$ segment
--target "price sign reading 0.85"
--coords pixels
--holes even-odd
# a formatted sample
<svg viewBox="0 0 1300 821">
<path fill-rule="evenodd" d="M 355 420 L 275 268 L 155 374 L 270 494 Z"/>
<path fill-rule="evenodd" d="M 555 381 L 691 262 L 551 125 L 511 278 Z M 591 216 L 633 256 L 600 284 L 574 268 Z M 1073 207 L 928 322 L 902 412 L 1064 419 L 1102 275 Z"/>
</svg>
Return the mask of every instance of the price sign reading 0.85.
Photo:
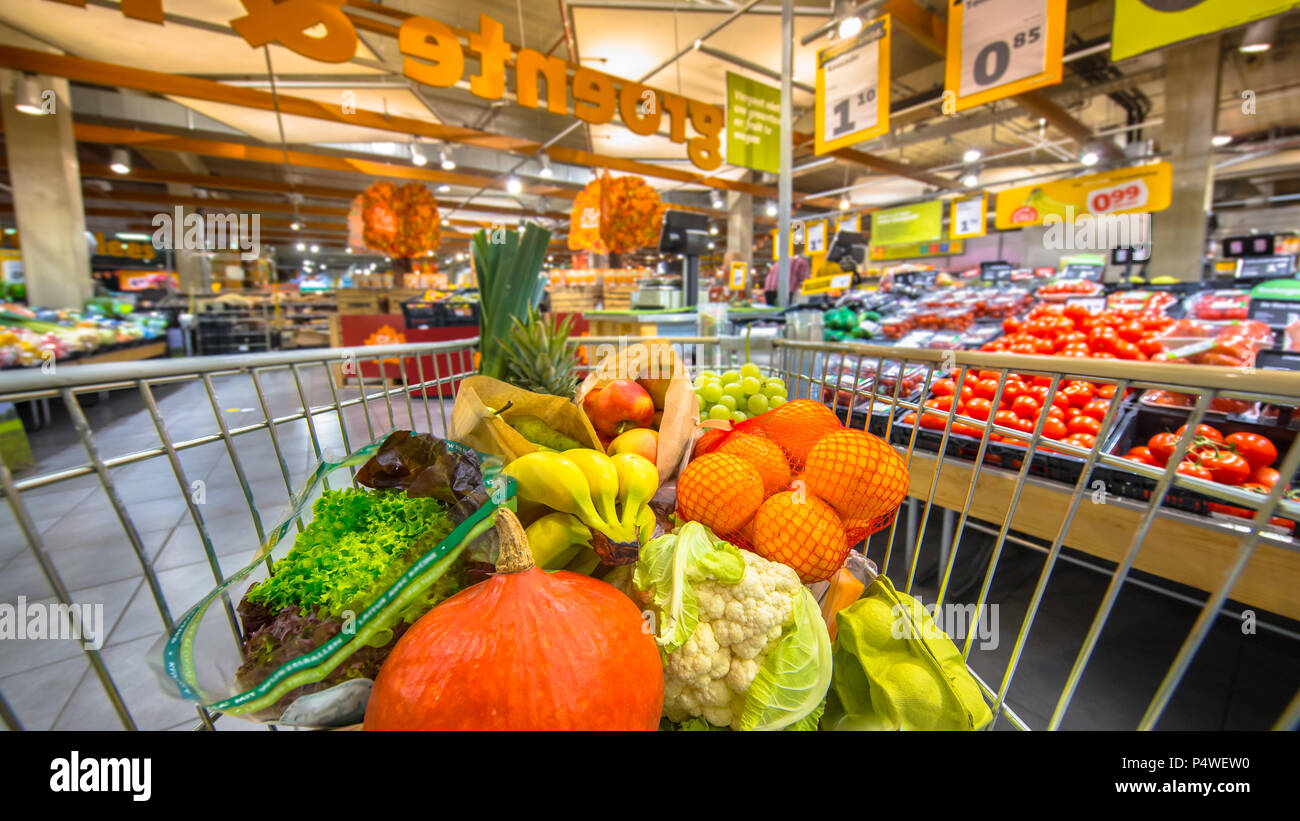
<svg viewBox="0 0 1300 821">
<path fill-rule="evenodd" d="M 962 24 L 962 50 L 961 87 L 963 96 L 1033 76 L 1043 71 L 1046 59 L 1046 38 L 1047 16 L 1045 4 L 1012 0 L 972 0 L 966 3 Z"/>
<path fill-rule="evenodd" d="M 1089 212 L 1096 214 L 1111 213 L 1143 207 L 1148 203 L 1149 197 L 1148 189 L 1144 180 L 1139 180 L 1108 186 L 1089 192 L 1087 202 Z"/>
</svg>

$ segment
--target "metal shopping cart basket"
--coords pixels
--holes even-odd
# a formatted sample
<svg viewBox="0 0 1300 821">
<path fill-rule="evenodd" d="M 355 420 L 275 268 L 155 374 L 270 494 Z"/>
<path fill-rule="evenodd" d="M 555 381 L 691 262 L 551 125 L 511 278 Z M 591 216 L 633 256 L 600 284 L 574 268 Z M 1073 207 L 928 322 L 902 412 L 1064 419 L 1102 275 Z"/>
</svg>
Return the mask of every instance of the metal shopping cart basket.
<svg viewBox="0 0 1300 821">
<path fill-rule="evenodd" d="M 692 370 L 734 368 L 748 356 L 769 375 L 784 379 L 790 397 L 823 400 L 850 426 L 869 430 L 893 443 L 906 457 L 911 479 L 909 498 L 891 526 L 871 536 L 862 547 L 882 572 L 939 614 L 960 614 L 944 622 L 994 711 L 993 729 L 1295 727 L 1300 721 L 1300 556 L 1293 529 L 1300 505 L 1283 499 L 1284 480 L 1265 495 L 1182 476 L 1174 469 L 1191 443 L 1184 437 L 1164 470 L 1119 458 L 1142 425 L 1212 421 L 1223 402 L 1284 409 L 1300 403 L 1300 375 L 1186 366 L 776 340 L 724 337 L 667 339 Z M 266 516 L 278 513 L 316 459 L 406 428 L 444 434 L 458 381 L 473 372 L 477 339 L 459 341 L 26 370 L 0 374 L 0 401 L 23 404 L 33 421 L 68 418 L 31 434 L 41 466 L 16 473 L 0 463 L 0 483 L 9 513 L 0 563 L 3 594 L 71 604 L 92 594 L 113 602 L 112 629 L 103 648 L 0 641 L 0 717 L 9 728 L 255 728 L 162 697 L 143 660 L 143 648 L 173 626 L 173 617 L 245 562 L 263 538 Z M 1039 378 L 1052 398 L 1074 379 L 1116 386 L 1091 449 L 1046 440 L 1042 421 L 1028 431 L 940 410 L 924 425 L 908 423 L 939 379 L 952 377 L 957 392 L 982 382 L 997 405 L 1012 373 Z M 1162 411 L 1140 403 L 1148 389 L 1190 396 L 1188 408 Z M 1292 432 L 1280 452 L 1280 475 L 1292 478 L 1300 467 L 1300 438 Z M 1249 706 L 1206 718 L 1205 698 L 1226 694 Z M 1224 652 L 1251 673 L 1225 685 Z M 588 351 L 620 339 L 584 338 Z"/>
</svg>

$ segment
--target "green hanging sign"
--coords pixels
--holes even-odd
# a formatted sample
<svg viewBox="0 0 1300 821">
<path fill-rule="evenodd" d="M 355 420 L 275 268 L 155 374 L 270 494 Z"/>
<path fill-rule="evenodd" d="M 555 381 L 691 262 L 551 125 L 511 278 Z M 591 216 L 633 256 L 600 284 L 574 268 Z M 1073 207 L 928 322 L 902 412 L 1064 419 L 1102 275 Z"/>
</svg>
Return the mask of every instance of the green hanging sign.
<svg viewBox="0 0 1300 821">
<path fill-rule="evenodd" d="M 730 164 L 775 174 L 780 172 L 780 90 L 728 71 L 727 76 L 727 159 Z"/>
</svg>

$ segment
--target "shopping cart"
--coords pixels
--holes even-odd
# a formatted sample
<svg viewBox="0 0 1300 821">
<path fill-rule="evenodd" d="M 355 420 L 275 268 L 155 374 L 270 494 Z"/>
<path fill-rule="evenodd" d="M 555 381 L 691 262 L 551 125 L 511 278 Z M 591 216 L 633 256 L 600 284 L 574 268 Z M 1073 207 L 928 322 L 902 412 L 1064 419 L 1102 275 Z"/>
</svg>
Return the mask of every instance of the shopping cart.
<svg viewBox="0 0 1300 821">
<path fill-rule="evenodd" d="M 1180 690 L 1205 677 L 1195 662 L 1213 633 L 1246 623 L 1272 650 L 1262 663 L 1273 680 L 1270 717 L 1242 719 L 1248 725 L 1293 730 L 1299 722 L 1300 542 L 1268 522 L 1300 518 L 1300 505 L 1282 499 L 1283 480 L 1267 496 L 1185 477 L 1174 470 L 1190 443 L 1182 440 L 1165 470 L 1137 465 L 1109 452 L 1135 403 L 1128 393 L 1157 388 L 1195 397 L 1185 422 L 1194 430 L 1218 398 L 1286 405 L 1300 404 L 1300 375 L 1186 366 L 760 339 L 716 337 L 668 339 L 691 371 L 737 367 L 748 358 L 787 384 L 789 396 L 824 400 L 847 424 L 879 434 L 905 453 L 912 481 L 908 501 L 889 527 L 869 537 L 863 549 L 899 587 L 940 610 L 965 591 L 965 632 L 952 630 L 968 666 L 993 708 L 993 728 L 1060 729 L 1089 682 L 1144 706 L 1128 720 L 1097 724 L 1155 729 Z M 84 574 L 84 566 L 63 566 L 59 526 L 42 526 L 62 490 L 80 509 L 108 511 L 124 539 L 103 546 L 130 558 L 140 582 L 136 599 L 151 604 L 154 631 L 171 631 L 174 616 L 206 590 L 180 600 L 167 592 L 166 548 L 159 552 L 141 521 L 166 501 L 177 514 L 176 530 L 192 530 L 211 586 L 228 576 L 265 536 L 264 524 L 321 455 L 380 439 L 391 430 L 409 428 L 444 434 L 457 382 L 473 372 L 477 339 L 448 342 L 305 351 L 20 371 L 0 374 L 0 401 L 62 406 L 76 432 L 77 459 L 68 451 L 22 479 L 0 464 L 0 486 L 12 514 L 14 539 L 24 543 L 55 601 L 71 606 L 75 598 L 63 572 Z M 1043 441 L 1041 420 L 1032 432 L 991 424 L 976 438 L 959 433 L 980 422 L 948 410 L 940 428 L 905 424 L 938 379 L 952 375 L 958 390 L 980 377 L 997 379 L 996 408 L 1010 373 L 1045 376 L 1051 397 L 1070 380 L 1112 383 L 1117 390 L 1092 449 Z M 160 700 L 139 655 L 105 659 L 116 647 L 111 636 L 105 648 L 83 647 L 85 662 L 59 661 L 36 672 L 65 665 L 79 675 L 93 673 L 121 727 L 160 726 L 140 719 Z M 1142 647 L 1178 625 L 1148 624 L 1115 615 L 1123 592 L 1155 593 L 1181 606 L 1186 625 L 1175 644 L 1152 649 L 1145 668 L 1164 671 L 1157 681 L 1106 659 L 1089 680 L 1090 665 L 1111 646 Z M 1105 582 L 1085 604 L 1087 630 L 1066 645 L 1036 639 L 1062 618 L 1054 608 L 1062 597 L 1053 585 L 1080 573 Z M 40 713 L 44 691 L 7 699 L 11 670 L 0 669 L 0 716 L 10 728 L 22 728 L 27 710 Z M 1253 520 L 1210 517 L 1168 503 L 1206 498 L 1253 512 Z M 1015 611 L 1005 630 L 1010 645 L 990 649 L 976 628 L 1001 606 Z M 1291 478 L 1300 466 L 1300 445 L 1293 440 L 1282 455 L 1280 475 Z M 153 430 L 123 430 L 120 416 L 138 406 Z M 1046 708 L 1029 697 L 1050 679 L 1042 660 L 1058 663 Z M 254 726 L 198 711 L 197 728 Z M 1022 576 L 1023 600 L 1006 602 L 1008 575 Z M 56 426 L 35 435 L 37 450 L 58 442 Z M 584 337 L 587 352 L 628 340 Z M 1109 492 L 1123 483 L 1141 488 L 1146 500 Z M 1064 597 L 1078 611 L 1083 593 L 1073 588 Z M 938 554 L 931 572 L 921 562 Z M 155 484 L 165 474 L 171 490 Z"/>
</svg>

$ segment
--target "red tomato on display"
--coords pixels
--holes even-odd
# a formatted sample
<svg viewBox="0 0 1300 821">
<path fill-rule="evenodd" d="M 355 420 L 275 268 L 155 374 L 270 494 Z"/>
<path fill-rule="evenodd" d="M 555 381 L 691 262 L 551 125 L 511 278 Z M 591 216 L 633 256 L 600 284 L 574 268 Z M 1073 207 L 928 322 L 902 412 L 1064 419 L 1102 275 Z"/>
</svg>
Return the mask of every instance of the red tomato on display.
<svg viewBox="0 0 1300 821">
<path fill-rule="evenodd" d="M 1070 434 L 1087 434 L 1095 437 L 1100 431 L 1100 423 L 1095 419 L 1082 413 L 1067 423 L 1067 428 Z"/>
<path fill-rule="evenodd" d="M 992 412 L 992 404 L 990 400 L 980 397 L 976 397 L 969 400 L 966 405 L 966 415 L 982 420 L 987 420 Z"/>
<path fill-rule="evenodd" d="M 1094 419 L 1100 422 L 1104 419 L 1107 412 L 1110 406 L 1110 401 L 1105 399 L 1095 399 L 1090 401 L 1081 408 L 1081 413 Z"/>
<path fill-rule="evenodd" d="M 1276 469 L 1266 466 L 1261 466 L 1253 469 L 1248 482 L 1260 485 L 1270 490 L 1276 482 L 1280 479 L 1280 474 Z"/>
<path fill-rule="evenodd" d="M 1090 450 L 1096 445 L 1096 437 L 1090 434 L 1084 433 L 1072 433 L 1064 438 L 1062 441 L 1071 444 Z"/>
<path fill-rule="evenodd" d="M 992 400 L 996 394 L 998 383 L 998 379 L 987 379 L 981 378 L 973 387 L 973 395 L 976 397 Z"/>
<path fill-rule="evenodd" d="M 1221 432 L 1217 429 L 1211 426 L 1202 424 L 1197 426 L 1196 435 L 1210 439 L 1221 443 L 1225 441 Z M 1179 439 L 1183 436 L 1188 426 L 1184 425 L 1176 430 L 1175 434 Z"/>
<path fill-rule="evenodd" d="M 1055 440 L 1060 440 L 1066 438 L 1069 433 L 1068 429 L 1065 423 L 1059 419 L 1050 416 L 1044 421 L 1042 435 L 1047 438 Z"/>
<path fill-rule="evenodd" d="M 1033 396 L 1024 395 L 1015 399 L 1011 409 L 1020 417 L 1032 419 L 1036 419 L 1040 412 L 1041 408 L 1041 403 Z"/>
<path fill-rule="evenodd" d="M 1213 481 L 1213 477 L 1210 471 L 1206 468 L 1194 462 L 1185 460 L 1178 465 L 1176 469 L 1177 473 L 1188 476 L 1209 481 Z"/>
<path fill-rule="evenodd" d="M 1148 447 L 1141 446 L 1131 448 L 1125 455 L 1125 458 L 1140 462 L 1147 465 L 1156 466 L 1157 464 Z"/>
<path fill-rule="evenodd" d="M 1157 465 L 1162 467 L 1166 466 L 1177 445 L 1178 438 L 1172 433 L 1165 432 L 1157 434 L 1151 437 L 1147 444 L 1150 452 Z"/>
<path fill-rule="evenodd" d="M 1255 468 L 1265 467 L 1273 464 L 1278 459 L 1278 450 L 1271 440 L 1259 434 L 1244 432 L 1228 434 L 1225 441 L 1230 445 Z"/>
<path fill-rule="evenodd" d="M 1229 450 L 1221 450 L 1214 454 L 1202 456 L 1199 462 L 1200 466 L 1209 471 L 1213 480 L 1220 483 L 1231 485 L 1238 485 L 1248 480 L 1251 474 L 1250 464 L 1238 454 Z"/>
</svg>

